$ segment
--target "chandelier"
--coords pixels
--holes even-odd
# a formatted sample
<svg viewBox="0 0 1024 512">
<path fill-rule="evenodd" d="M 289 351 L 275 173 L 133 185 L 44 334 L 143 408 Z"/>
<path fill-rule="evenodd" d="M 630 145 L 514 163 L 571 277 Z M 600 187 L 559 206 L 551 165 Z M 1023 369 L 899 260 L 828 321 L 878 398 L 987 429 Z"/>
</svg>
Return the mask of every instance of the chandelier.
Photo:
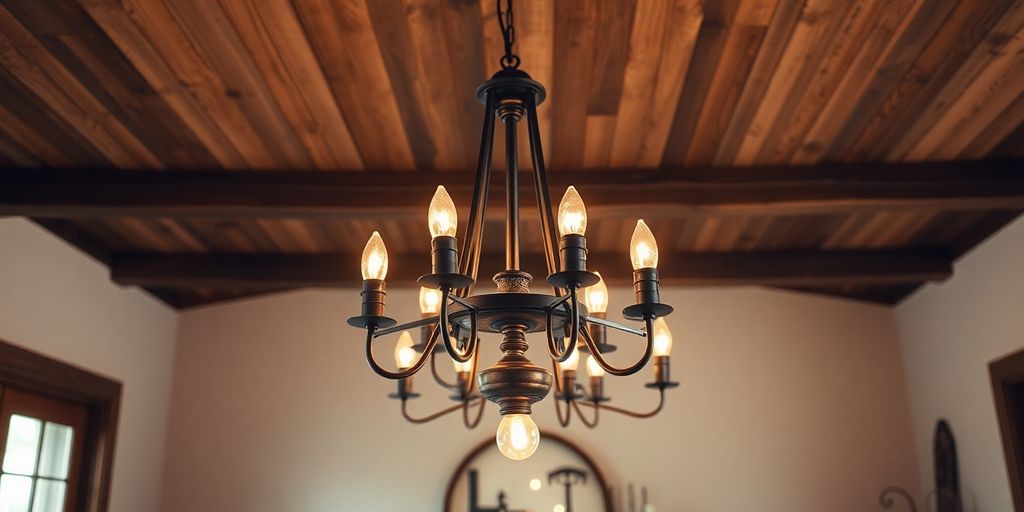
<svg viewBox="0 0 1024 512">
<path fill-rule="evenodd" d="M 622 311 L 627 320 L 643 322 L 643 330 L 607 320 L 608 291 L 599 274 L 587 269 L 586 208 L 578 191 L 572 185 L 565 191 L 555 216 L 552 211 L 536 110 L 546 95 L 544 87 L 518 68 L 521 60 L 513 51 L 515 35 L 511 0 L 497 0 L 497 15 L 504 42 L 501 70 L 477 89 L 476 96 L 486 107 L 472 201 L 461 252 L 457 248 L 457 209 L 443 186 L 438 187 L 429 205 L 428 218 L 432 252 L 432 272 L 419 278 L 422 318 L 399 325 L 384 314 L 388 257 L 384 241 L 375 230 L 362 253 L 361 315 L 350 318 L 348 324 L 366 330 L 365 354 L 369 365 L 379 376 L 398 381 L 397 392 L 388 396 L 401 401 L 402 416 L 414 423 L 425 423 L 460 410 L 467 428 L 478 426 L 487 400 L 498 405 L 502 419 L 496 433 L 497 448 L 508 458 L 519 461 L 534 454 L 541 435 L 531 416 L 533 404 L 547 397 L 553 386 L 558 422 L 567 427 L 575 413 L 588 428 L 596 427 L 602 410 L 640 418 L 652 417 L 663 409 L 665 390 L 678 386 L 670 378 L 671 335 L 663 317 L 672 312 L 672 306 L 660 303 L 657 242 L 643 219 L 638 220 L 629 245 L 636 302 Z M 492 150 L 496 118 L 504 124 L 506 172 L 505 265 L 493 278 L 495 292 L 477 294 L 473 287 L 478 276 L 492 164 Z M 520 268 L 519 172 L 517 124 L 526 119 L 534 188 L 540 217 L 550 293 L 531 292 L 532 276 Z M 603 387 L 604 375 L 626 376 L 639 372 L 653 357 L 653 381 L 645 386 L 658 391 L 660 401 L 654 411 L 640 413 L 609 405 Z M 424 417 L 412 417 L 406 403 L 420 395 L 413 391 L 413 376 L 429 363 L 435 382 L 452 393 L 457 404 Z M 608 342 L 607 328 L 645 339 L 644 353 L 633 365 L 621 368 L 611 365 L 603 356 L 617 348 Z M 394 351 L 397 371 L 386 370 L 373 358 L 374 339 L 401 332 Z M 501 358 L 489 368 L 479 369 L 481 333 L 501 334 Z M 552 372 L 529 360 L 527 334 L 544 331 Z M 457 376 L 454 382 L 445 381 L 437 367 L 437 356 L 450 358 Z M 581 351 L 588 354 L 589 387 L 576 382 Z M 409 330 L 420 329 L 420 343 L 415 344 Z"/>
</svg>

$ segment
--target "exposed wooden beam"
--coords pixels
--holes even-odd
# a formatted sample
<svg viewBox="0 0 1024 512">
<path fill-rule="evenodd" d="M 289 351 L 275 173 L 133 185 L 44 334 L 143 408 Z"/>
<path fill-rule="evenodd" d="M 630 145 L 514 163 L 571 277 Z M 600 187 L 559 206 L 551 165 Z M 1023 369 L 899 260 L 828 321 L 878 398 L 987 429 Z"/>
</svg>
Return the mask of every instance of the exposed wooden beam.
<svg viewBox="0 0 1024 512">
<path fill-rule="evenodd" d="M 793 286 L 881 283 L 920 283 L 948 278 L 952 272 L 950 256 L 940 251 L 877 250 L 867 251 L 724 253 L 700 253 L 678 254 L 664 260 L 660 266 L 663 285 L 698 286 L 760 285 Z M 254 289 L 316 287 L 359 287 L 359 254 L 294 255 L 204 254 L 121 254 L 114 256 L 111 267 L 112 279 L 119 284 L 163 288 L 209 288 Z M 391 255 L 388 282 L 390 287 L 415 286 L 416 278 L 429 271 L 429 253 Z M 610 284 L 629 285 L 631 276 L 628 258 L 625 254 L 594 253 L 589 256 L 589 268 L 600 270 Z M 534 289 L 543 289 L 544 265 L 540 254 L 525 254 L 523 258 L 523 269 L 534 274 Z M 484 255 L 481 265 L 480 287 L 489 287 L 489 273 L 505 267 L 501 254 Z"/>
<path fill-rule="evenodd" d="M 579 186 L 592 215 L 638 214 L 638 207 L 644 216 L 677 216 L 692 212 L 749 214 L 814 214 L 886 209 L 924 208 L 943 210 L 1024 210 L 1024 160 L 894 164 L 854 164 L 761 168 L 692 168 L 672 170 L 568 171 L 549 173 L 555 200 L 569 183 Z M 468 208 L 472 192 L 472 173 L 352 172 L 131 171 L 104 170 L 0 169 L 0 214 L 47 218 L 102 217 L 254 217 L 423 216 L 435 185 L 443 183 L 461 208 Z M 524 212 L 532 211 L 532 193 L 523 192 Z M 499 214 L 504 202 L 491 200 L 492 214 Z M 500 176 L 491 182 L 502 183 Z"/>
</svg>

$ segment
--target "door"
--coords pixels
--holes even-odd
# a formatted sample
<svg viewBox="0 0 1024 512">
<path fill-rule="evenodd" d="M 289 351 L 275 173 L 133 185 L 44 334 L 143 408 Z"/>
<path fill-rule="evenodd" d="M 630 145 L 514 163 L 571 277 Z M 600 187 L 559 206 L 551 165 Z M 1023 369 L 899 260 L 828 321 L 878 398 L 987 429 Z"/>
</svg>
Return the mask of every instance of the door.
<svg viewBox="0 0 1024 512">
<path fill-rule="evenodd" d="M 62 401 L 6 386 L 0 388 L 0 512 L 69 512 L 78 510 L 78 488 L 81 477 L 88 411 L 84 405 Z"/>
</svg>

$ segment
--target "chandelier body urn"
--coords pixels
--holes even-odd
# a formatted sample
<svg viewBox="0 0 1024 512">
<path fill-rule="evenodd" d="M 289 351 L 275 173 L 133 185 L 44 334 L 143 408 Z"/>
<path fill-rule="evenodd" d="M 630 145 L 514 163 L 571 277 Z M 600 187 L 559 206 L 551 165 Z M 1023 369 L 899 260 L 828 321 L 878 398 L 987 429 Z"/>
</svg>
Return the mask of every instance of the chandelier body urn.
<svg viewBox="0 0 1024 512">
<path fill-rule="evenodd" d="M 457 207 L 443 186 L 438 186 L 428 208 L 427 223 L 431 238 L 431 272 L 419 278 L 421 318 L 399 325 L 385 314 L 385 281 L 389 262 L 383 238 L 375 231 L 367 242 L 361 266 L 363 279 L 361 312 L 348 323 L 366 331 L 365 353 L 369 366 L 380 376 L 398 381 L 398 391 L 389 397 L 400 400 L 402 413 L 409 422 L 424 423 L 461 410 L 467 429 L 479 424 L 486 401 L 497 404 L 502 419 L 495 437 L 500 451 L 509 459 L 522 460 L 536 451 L 541 435 L 531 417 L 533 405 L 548 396 L 553 388 L 560 423 L 567 426 L 574 410 L 587 427 L 596 426 L 601 409 L 643 418 L 655 415 L 662 407 L 665 390 L 676 385 L 668 380 L 668 356 L 672 338 L 658 338 L 659 329 L 672 308 L 659 300 L 657 244 L 649 228 L 639 219 L 629 250 L 634 272 L 635 303 L 622 311 L 625 318 L 643 323 L 643 330 L 607 320 L 608 291 L 599 274 L 587 268 L 587 210 L 580 192 L 572 185 L 565 191 L 555 216 L 552 210 L 536 109 L 546 96 L 544 87 L 518 68 L 520 60 L 513 52 L 512 0 L 497 0 L 499 21 L 505 44 L 502 69 L 478 88 L 476 95 L 486 108 L 473 195 L 460 251 Z M 539 212 L 550 294 L 531 291 L 532 276 L 520 268 L 519 167 L 517 125 L 526 121 L 534 191 Z M 493 138 L 498 121 L 505 131 L 505 269 L 493 269 L 494 291 L 480 293 L 478 278 L 492 167 Z M 621 376 L 637 373 L 655 357 L 655 381 L 646 386 L 659 390 L 660 404 L 653 413 L 637 413 L 607 405 L 603 382 L 606 374 Z M 429 363 L 434 382 L 450 391 L 456 404 L 422 418 L 408 412 L 407 402 L 419 396 L 413 392 L 412 377 Z M 607 328 L 644 339 L 644 354 L 629 367 L 614 367 L 603 356 L 616 348 L 608 342 Z M 376 361 L 373 351 L 375 340 L 393 333 L 403 333 L 395 349 L 396 371 L 386 370 Z M 497 333 L 502 357 L 488 368 L 478 369 L 481 335 Z M 547 352 L 530 351 L 527 333 L 545 332 Z M 589 391 L 575 382 L 582 352 L 586 352 L 586 370 L 590 379 Z M 456 376 L 453 382 L 445 378 L 435 359 L 448 358 Z M 552 372 L 534 363 L 530 357 L 551 359 Z M 410 330 L 419 329 L 421 342 L 413 345 Z M 591 419 L 581 414 L 580 403 L 593 409 Z M 561 402 L 566 402 L 567 412 L 563 417 Z"/>
</svg>

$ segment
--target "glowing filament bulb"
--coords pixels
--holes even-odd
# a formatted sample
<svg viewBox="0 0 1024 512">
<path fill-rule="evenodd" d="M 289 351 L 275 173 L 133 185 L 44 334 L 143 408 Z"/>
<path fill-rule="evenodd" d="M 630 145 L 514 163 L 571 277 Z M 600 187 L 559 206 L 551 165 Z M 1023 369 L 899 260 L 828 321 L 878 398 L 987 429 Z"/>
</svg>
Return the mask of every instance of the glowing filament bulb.
<svg viewBox="0 0 1024 512">
<path fill-rule="evenodd" d="M 528 414 L 505 414 L 499 424 L 496 435 L 497 446 L 502 454 L 512 460 L 522 460 L 531 456 L 536 450 L 540 441 L 540 433 L 536 424 Z"/>
<path fill-rule="evenodd" d="M 407 330 L 401 334 L 395 348 L 395 357 L 396 365 L 401 369 L 406 369 L 412 366 L 413 362 L 416 357 L 416 352 L 413 348 L 413 339 Z"/>
<path fill-rule="evenodd" d="M 472 359 L 469 360 L 463 363 L 461 363 L 453 359 L 452 361 L 455 371 L 460 373 L 472 371 L 473 363 Z"/>
<path fill-rule="evenodd" d="M 633 269 L 636 270 L 647 268 L 656 268 L 658 264 L 658 250 L 657 243 L 651 231 L 644 221 L 640 219 L 637 224 L 632 236 L 630 244 L 630 253 Z"/>
<path fill-rule="evenodd" d="M 602 277 L 596 284 L 589 287 L 584 290 L 584 301 L 588 311 L 592 314 L 597 313 L 606 313 L 608 305 L 608 289 Z M 600 272 L 595 272 L 600 279 Z"/>
<path fill-rule="evenodd" d="M 440 309 L 441 292 L 437 289 L 421 287 L 419 295 L 419 305 L 422 314 L 427 315 L 437 315 Z"/>
<path fill-rule="evenodd" d="M 588 373 L 591 377 L 601 377 L 605 376 L 606 371 L 600 366 L 593 355 L 588 357 L 586 365 Z"/>
<path fill-rule="evenodd" d="M 580 359 L 579 348 L 577 347 L 572 353 L 565 361 L 558 363 L 560 367 L 564 371 L 575 371 L 578 367 Z"/>
<path fill-rule="evenodd" d="M 667 323 L 663 317 L 659 317 L 654 322 L 654 329 L 653 352 L 653 356 L 669 356 L 671 352 L 673 344 L 672 334 Z"/>
<path fill-rule="evenodd" d="M 558 221 L 559 231 L 562 236 L 571 234 L 584 235 L 587 225 L 587 215 L 585 206 L 582 199 L 574 186 L 569 186 L 560 202 L 558 210 Z"/>
<path fill-rule="evenodd" d="M 362 254 L 361 265 L 362 279 L 367 280 L 375 279 L 378 280 L 384 280 L 388 270 L 388 257 L 386 248 L 379 232 L 374 231 L 367 242 Z"/>
<path fill-rule="evenodd" d="M 430 203 L 428 211 L 428 224 L 431 235 L 434 238 L 441 236 L 455 237 L 457 228 L 457 212 L 453 201 L 443 186 L 438 187 Z"/>
</svg>

